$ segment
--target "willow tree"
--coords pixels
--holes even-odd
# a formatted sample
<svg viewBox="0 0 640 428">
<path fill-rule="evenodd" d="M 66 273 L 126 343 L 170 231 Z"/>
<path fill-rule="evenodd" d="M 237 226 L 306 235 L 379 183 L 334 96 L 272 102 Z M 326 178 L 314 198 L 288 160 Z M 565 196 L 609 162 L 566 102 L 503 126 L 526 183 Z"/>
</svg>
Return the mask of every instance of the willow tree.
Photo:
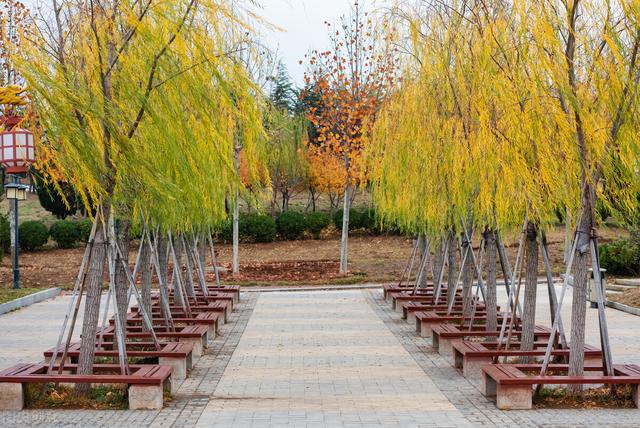
<svg viewBox="0 0 640 428">
<path fill-rule="evenodd" d="M 405 51 L 409 53 L 406 76 L 400 88 L 383 109 L 375 126 L 369 159 L 374 185 L 374 197 L 382 213 L 414 231 L 426 230 L 435 239 L 448 229 L 467 234 L 464 226 L 484 231 L 487 264 L 487 328 L 497 328 L 497 261 L 496 235 L 519 228 L 526 214 L 534 226 L 548 223 L 560 201 L 570 193 L 564 183 L 571 175 L 566 171 L 566 146 L 556 143 L 556 126 L 546 116 L 547 106 L 541 101 L 539 83 L 529 75 L 535 66 L 535 57 L 529 51 L 525 21 L 503 3 L 469 2 L 426 5 L 424 9 L 402 13 L 403 18 L 409 16 Z M 534 296 L 537 276 L 536 234 L 530 241 L 527 293 Z M 470 301 L 470 282 L 476 273 L 465 270 L 463 288 L 466 303 Z M 535 317 L 528 315 L 527 325 L 533 326 Z M 534 298 L 529 297 L 530 309 L 535 309 Z M 471 260 L 466 260 L 467 269 L 472 267 Z"/>
<path fill-rule="evenodd" d="M 102 1 L 61 2 L 53 0 L 51 15 L 37 22 L 20 59 L 21 71 L 31 87 L 43 130 L 39 164 L 51 181 L 67 181 L 78 191 L 86 206 L 99 204 L 105 213 L 129 219 L 142 201 L 157 209 L 156 221 L 160 223 L 173 221 L 179 223 L 185 209 L 199 212 L 213 209 L 205 217 L 222 214 L 207 188 L 202 188 L 203 198 L 188 198 L 186 205 L 172 203 L 179 184 L 187 186 L 188 180 L 181 181 L 168 171 L 179 171 L 182 177 L 190 177 L 196 171 L 194 157 L 204 156 L 209 162 L 208 168 L 221 171 L 218 177 L 224 185 L 214 187 L 218 192 L 237 179 L 227 171 L 232 162 L 226 147 L 229 128 L 241 123 L 250 133 L 262 127 L 250 107 L 256 102 L 248 83 L 229 57 L 237 46 L 223 34 L 228 25 L 246 26 L 233 18 L 231 6 L 224 1 L 194 0 L 156 3 L 151 0 L 136 2 Z M 91 252 L 78 374 L 92 373 L 107 235 L 98 226 Z M 228 103 L 214 108 L 210 105 L 221 100 L 216 92 L 228 95 L 233 92 L 242 103 Z M 190 149 L 188 156 L 181 151 L 188 144 L 203 150 L 199 154 Z M 77 385 L 76 392 L 85 394 L 89 385 Z M 157 162 L 164 162 L 165 168 L 157 170 Z M 197 176 L 201 177 L 208 171 L 204 167 Z M 148 201 L 162 201 L 159 206 Z M 117 294 L 123 296 L 122 286 Z"/>
<path fill-rule="evenodd" d="M 559 1 L 547 0 L 534 5 L 523 2 L 521 12 L 531 27 L 535 53 L 539 59 L 538 78 L 540 85 L 553 84 L 546 92 L 548 113 L 572 149 L 570 160 L 578 172 L 579 196 L 568 205 L 577 208 L 575 252 L 569 375 L 582 375 L 584 370 L 585 303 L 591 242 L 596 236 L 596 203 L 599 199 L 606 205 L 614 205 L 634 210 L 639 181 L 629 178 L 637 174 L 638 144 L 639 131 L 637 111 L 639 99 L 640 68 L 638 63 L 640 47 L 640 3 L 632 0 L 618 0 L 606 2 L 587 0 Z M 610 184 L 605 194 L 602 187 Z M 571 388 L 578 391 L 581 386 L 577 385 Z"/>
</svg>

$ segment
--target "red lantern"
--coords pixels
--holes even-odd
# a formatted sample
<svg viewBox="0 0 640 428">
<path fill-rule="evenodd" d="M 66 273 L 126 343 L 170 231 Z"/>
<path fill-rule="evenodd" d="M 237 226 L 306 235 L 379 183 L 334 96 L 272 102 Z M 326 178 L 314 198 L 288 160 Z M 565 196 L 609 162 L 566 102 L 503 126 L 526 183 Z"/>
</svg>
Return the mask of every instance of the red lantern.
<svg viewBox="0 0 640 428">
<path fill-rule="evenodd" d="M 14 128 L 14 129 L 3 131 L 0 135 L 2 146 L 0 153 L 0 162 L 6 169 L 6 173 L 14 174 L 27 172 L 29 165 L 35 162 L 34 137 L 32 132 L 24 129 Z"/>
</svg>

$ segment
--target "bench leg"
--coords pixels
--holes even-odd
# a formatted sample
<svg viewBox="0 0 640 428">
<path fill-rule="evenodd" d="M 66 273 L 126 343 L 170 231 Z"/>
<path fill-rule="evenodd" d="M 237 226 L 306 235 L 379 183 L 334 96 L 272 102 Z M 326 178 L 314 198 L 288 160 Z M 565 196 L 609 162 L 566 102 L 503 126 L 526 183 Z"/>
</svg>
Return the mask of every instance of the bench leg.
<svg viewBox="0 0 640 428">
<path fill-rule="evenodd" d="M 408 311 L 405 305 L 404 307 L 403 305 L 402 310 L 402 319 L 407 319 L 408 315 Z"/>
<path fill-rule="evenodd" d="M 482 376 L 481 391 L 485 397 L 495 397 L 497 393 L 497 384 L 494 379 L 490 376 L 489 376 L 483 371 Z"/>
<path fill-rule="evenodd" d="M 464 364 L 464 356 L 457 350 L 458 349 L 452 348 L 452 359 L 452 366 L 457 369 L 462 369 Z"/>
<path fill-rule="evenodd" d="M 24 407 L 24 395 L 23 384 L 19 383 L 0 383 L 0 410 L 22 410 Z"/>
<path fill-rule="evenodd" d="M 499 410 L 527 410 L 532 408 L 532 387 L 529 385 L 501 385 L 497 384 L 496 400 L 496 404 Z"/>
<path fill-rule="evenodd" d="M 490 357 L 473 357 L 465 355 L 463 358 L 463 375 L 468 379 L 475 380 L 479 380 L 482 374 L 482 367 L 493 362 L 493 359 Z"/>
<path fill-rule="evenodd" d="M 129 410 L 159 410 L 163 408 L 163 387 L 159 385 L 131 385 L 128 390 Z"/>
<path fill-rule="evenodd" d="M 204 335 L 203 335 L 200 340 L 202 348 L 208 348 L 208 333 Z"/>
<path fill-rule="evenodd" d="M 418 332 L 420 333 L 420 337 L 424 338 L 431 337 L 432 334 L 431 325 L 430 323 L 422 321 L 418 319 L 417 319 L 416 323 L 419 324 L 419 328 Z"/>
<path fill-rule="evenodd" d="M 415 311 L 407 311 L 407 315 L 406 317 L 407 323 L 412 324 L 416 323 L 415 322 Z"/>
<path fill-rule="evenodd" d="M 187 363 L 186 358 L 159 357 L 159 365 L 166 365 L 172 367 L 172 379 L 178 382 L 186 379 L 187 371 Z"/>
<path fill-rule="evenodd" d="M 437 322 L 435 323 L 433 322 L 422 322 L 421 329 L 421 337 L 426 338 L 431 338 L 432 336 L 432 329 L 435 325 L 439 325 L 441 323 Z"/>
<path fill-rule="evenodd" d="M 432 337 L 431 335 L 432 341 L 432 349 L 435 351 L 440 352 L 440 339 L 439 335 L 432 331 Z"/>
<path fill-rule="evenodd" d="M 421 320 L 415 317 L 414 317 L 416 329 L 416 334 L 421 337 L 422 337 L 421 329 L 422 325 Z"/>
<path fill-rule="evenodd" d="M 439 343 L 438 347 L 438 351 L 440 355 L 446 358 L 452 355 L 453 349 L 452 342 L 449 338 L 445 338 L 439 337 L 438 342 Z M 435 349 L 435 344 L 434 347 Z"/>
<path fill-rule="evenodd" d="M 636 408 L 640 408 L 639 386 L 638 384 L 637 384 L 633 384 L 635 385 L 631 385 L 632 391 L 632 398 Z"/>
<path fill-rule="evenodd" d="M 203 352 L 203 343 L 202 338 L 196 338 L 198 337 L 194 338 L 180 338 L 179 342 L 187 343 L 191 343 L 193 344 L 193 348 L 192 352 L 194 357 L 198 358 L 202 356 Z"/>
<path fill-rule="evenodd" d="M 217 335 L 217 322 L 208 325 L 208 335 L 210 339 L 215 339 L 215 338 Z"/>
<path fill-rule="evenodd" d="M 403 306 L 402 302 L 400 302 L 396 300 L 395 309 L 395 311 L 401 315 L 402 315 L 404 310 L 404 306 Z"/>
</svg>

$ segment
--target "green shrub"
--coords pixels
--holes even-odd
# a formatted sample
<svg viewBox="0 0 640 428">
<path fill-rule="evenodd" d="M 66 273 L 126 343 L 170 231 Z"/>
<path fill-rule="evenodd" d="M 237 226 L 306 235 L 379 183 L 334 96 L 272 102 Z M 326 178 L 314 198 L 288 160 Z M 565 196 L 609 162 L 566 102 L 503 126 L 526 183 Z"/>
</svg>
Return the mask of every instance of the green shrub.
<svg viewBox="0 0 640 428">
<path fill-rule="evenodd" d="M 73 248 L 80 235 L 77 225 L 74 222 L 66 220 L 58 220 L 52 224 L 49 230 L 49 233 L 51 237 L 56 243 L 59 248 Z"/>
<path fill-rule="evenodd" d="M 370 233 L 378 234 L 382 232 L 382 226 L 378 220 L 376 213 L 374 209 L 370 208 L 363 211 L 360 215 L 360 219 L 361 227 L 366 228 Z"/>
<path fill-rule="evenodd" d="M 8 218 L 5 214 L 0 214 L 0 247 L 5 251 L 9 250 L 11 245 L 11 236 L 10 223 Z"/>
<path fill-rule="evenodd" d="M 255 242 L 259 242 L 264 243 L 271 242 L 274 240 L 276 232 L 276 225 L 274 220 L 268 215 L 256 214 L 250 214 L 246 215 L 241 215 L 239 221 L 239 229 L 240 239 L 245 238 Z"/>
<path fill-rule="evenodd" d="M 319 212 L 314 212 L 306 215 L 305 220 L 306 230 L 312 234 L 315 239 L 319 238 L 320 234 L 324 228 L 328 227 L 331 221 L 329 215 L 325 213 Z"/>
<path fill-rule="evenodd" d="M 361 213 L 352 207 L 349 211 L 349 230 L 353 230 L 358 229 L 362 227 L 361 217 Z M 333 219 L 335 224 L 336 228 L 340 230 L 342 229 L 343 215 L 343 210 L 341 209 L 334 213 Z"/>
<path fill-rule="evenodd" d="M 295 211 L 286 211 L 278 216 L 276 220 L 276 226 L 278 234 L 283 238 L 287 240 L 294 240 L 301 237 L 306 227 L 305 217 L 302 213 Z"/>
<path fill-rule="evenodd" d="M 92 220 L 88 219 L 84 219 L 82 220 L 74 222 L 78 233 L 78 241 L 83 243 L 87 243 L 90 237 L 93 224 Z"/>
<path fill-rule="evenodd" d="M 41 221 L 26 221 L 19 225 L 19 242 L 20 248 L 27 251 L 31 251 L 41 247 L 48 242 L 49 232 L 46 226 Z"/>
<path fill-rule="evenodd" d="M 133 223 L 129 229 L 129 235 L 130 239 L 135 240 L 139 240 L 142 238 L 143 228 L 142 224 L 138 223 Z"/>
<path fill-rule="evenodd" d="M 623 239 L 602 245 L 599 250 L 601 267 L 607 269 L 607 274 L 622 275 L 636 275 L 640 274 L 640 244 L 627 240 Z"/>
<path fill-rule="evenodd" d="M 219 240 L 229 243 L 232 242 L 232 221 L 231 216 L 215 227 L 215 233 Z"/>
</svg>

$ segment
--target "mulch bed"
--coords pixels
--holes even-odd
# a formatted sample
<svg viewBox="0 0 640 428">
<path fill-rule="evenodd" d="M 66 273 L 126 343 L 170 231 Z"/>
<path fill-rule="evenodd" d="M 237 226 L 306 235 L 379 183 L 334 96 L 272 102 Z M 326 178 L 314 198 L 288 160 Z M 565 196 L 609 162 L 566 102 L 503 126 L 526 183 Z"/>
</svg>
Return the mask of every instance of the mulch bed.
<svg viewBox="0 0 640 428">
<path fill-rule="evenodd" d="M 619 295 L 612 296 L 608 296 L 608 299 L 619 303 L 638 308 L 640 308 L 640 289 L 633 290 L 629 290 Z"/>
<path fill-rule="evenodd" d="M 231 274 L 231 265 L 222 265 L 227 270 L 220 273 L 221 279 L 229 281 L 254 281 L 258 282 L 285 281 L 308 281 L 329 280 L 348 277 L 349 275 L 339 274 L 339 261 L 331 260 L 320 260 L 318 261 L 292 261 L 270 262 L 243 263 L 239 274 L 235 275 Z"/>
<path fill-rule="evenodd" d="M 584 390 L 581 394 L 575 395 L 569 395 L 566 389 L 562 388 L 543 388 L 540 394 L 534 397 L 534 408 L 580 409 L 601 408 L 635 408 L 632 398 L 632 394 L 631 387 L 627 385 L 621 385 L 616 388 L 616 396 L 612 396 L 610 387 L 606 386 Z"/>
</svg>

